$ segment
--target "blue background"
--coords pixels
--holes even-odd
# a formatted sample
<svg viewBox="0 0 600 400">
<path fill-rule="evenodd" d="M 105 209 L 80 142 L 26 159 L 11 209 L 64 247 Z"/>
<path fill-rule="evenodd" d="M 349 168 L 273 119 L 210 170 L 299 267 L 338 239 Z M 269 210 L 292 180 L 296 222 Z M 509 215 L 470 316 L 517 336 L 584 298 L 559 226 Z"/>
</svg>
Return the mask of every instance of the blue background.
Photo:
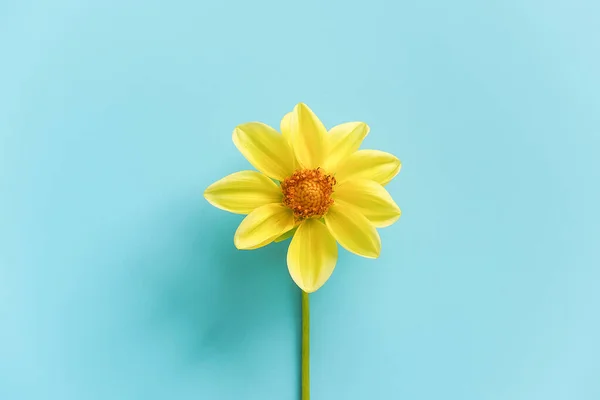
<svg viewBox="0 0 600 400">
<path fill-rule="evenodd" d="M 381 231 L 383 250 L 379 261 L 363 259 L 342 251 L 334 276 L 312 299 L 312 389 L 314 399 L 596 400 L 600 398 L 600 167 L 600 52 L 599 3 L 594 1 L 340 1 L 336 2 L 236 1 L 91 1 L 58 0 L 0 2 L 0 390 L 1 400 L 42 399 L 298 399 L 300 301 L 285 264 L 287 242 L 250 252 L 236 251 L 231 238 L 241 217 L 212 208 L 201 196 L 206 186 L 227 174 L 250 167 L 231 142 L 231 131 L 239 123 L 258 119 L 273 125 L 300 100 L 309 104 L 328 126 L 351 120 L 366 121 L 372 128 L 364 146 L 394 152 L 403 162 L 403 170 L 388 188 L 404 212 L 400 222 Z"/>
</svg>

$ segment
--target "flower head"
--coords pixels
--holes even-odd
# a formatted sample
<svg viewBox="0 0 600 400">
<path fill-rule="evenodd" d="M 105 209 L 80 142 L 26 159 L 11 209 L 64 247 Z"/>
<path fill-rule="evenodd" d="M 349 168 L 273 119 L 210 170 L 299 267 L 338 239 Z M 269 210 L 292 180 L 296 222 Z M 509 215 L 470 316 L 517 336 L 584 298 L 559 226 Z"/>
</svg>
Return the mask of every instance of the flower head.
<svg viewBox="0 0 600 400">
<path fill-rule="evenodd" d="M 349 251 L 364 257 L 375 258 L 380 254 L 381 242 L 376 228 L 389 226 L 400 217 L 401 211 L 384 187 L 400 171 L 401 163 L 394 155 L 376 150 L 358 150 L 369 131 L 368 125 L 361 122 L 351 122 L 338 125 L 327 131 L 315 114 L 304 104 L 300 103 L 281 120 L 281 134 L 269 126 L 259 122 L 252 122 L 240 125 L 233 131 L 233 141 L 237 148 L 258 171 L 241 171 L 230 175 L 209 186 L 204 193 L 206 199 L 214 206 L 234 213 L 247 214 L 234 235 L 234 244 L 239 249 L 254 249 L 292 237 L 287 256 L 288 269 L 293 280 L 304 291 L 313 292 L 320 288 L 331 275 L 336 265 L 338 253 L 337 243 Z"/>
<path fill-rule="evenodd" d="M 283 195 L 283 204 L 292 210 L 295 218 L 299 221 L 313 217 L 322 217 L 333 203 L 333 188 L 336 183 L 335 178 L 331 175 L 325 175 L 319 168 L 312 170 L 299 170 L 295 172 L 281 183 L 281 187 Z"/>
</svg>

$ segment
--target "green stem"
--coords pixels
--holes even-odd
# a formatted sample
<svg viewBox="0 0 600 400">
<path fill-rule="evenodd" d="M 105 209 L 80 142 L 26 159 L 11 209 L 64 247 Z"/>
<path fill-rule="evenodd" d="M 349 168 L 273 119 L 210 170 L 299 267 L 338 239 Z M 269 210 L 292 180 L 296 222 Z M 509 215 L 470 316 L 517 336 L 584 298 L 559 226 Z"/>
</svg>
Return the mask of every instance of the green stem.
<svg viewBox="0 0 600 400">
<path fill-rule="evenodd" d="M 308 293 L 302 291 L 302 342 L 301 381 L 302 379 L 301 388 L 301 400 L 310 400 L 310 363 L 309 359 L 310 351 L 310 322 L 309 299 Z"/>
</svg>

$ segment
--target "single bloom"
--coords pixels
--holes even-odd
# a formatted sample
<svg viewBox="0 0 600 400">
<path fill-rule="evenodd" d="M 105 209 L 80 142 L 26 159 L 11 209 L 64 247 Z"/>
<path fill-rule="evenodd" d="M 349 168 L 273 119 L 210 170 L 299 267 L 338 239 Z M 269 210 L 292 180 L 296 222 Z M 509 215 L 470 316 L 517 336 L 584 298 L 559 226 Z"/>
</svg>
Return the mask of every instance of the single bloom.
<svg viewBox="0 0 600 400">
<path fill-rule="evenodd" d="M 233 141 L 236 147 L 258 171 L 242 171 L 231 174 L 209 186 L 203 196 L 215 207 L 234 213 L 247 214 L 235 232 L 234 243 L 238 249 L 251 250 L 292 237 L 286 257 L 289 273 L 296 284 L 307 293 L 317 291 L 328 279 L 334 270 L 338 256 L 337 242 L 348 251 L 367 258 L 377 258 L 381 250 L 381 242 L 377 229 L 391 225 L 400 217 L 401 211 L 384 186 L 394 178 L 401 168 L 401 161 L 392 154 L 376 150 L 358 150 L 370 128 L 363 122 L 351 122 L 340 124 L 327 131 L 322 123 L 307 105 L 300 103 L 281 120 L 280 132 L 261 122 L 250 122 L 237 126 L 233 133 Z"/>
</svg>

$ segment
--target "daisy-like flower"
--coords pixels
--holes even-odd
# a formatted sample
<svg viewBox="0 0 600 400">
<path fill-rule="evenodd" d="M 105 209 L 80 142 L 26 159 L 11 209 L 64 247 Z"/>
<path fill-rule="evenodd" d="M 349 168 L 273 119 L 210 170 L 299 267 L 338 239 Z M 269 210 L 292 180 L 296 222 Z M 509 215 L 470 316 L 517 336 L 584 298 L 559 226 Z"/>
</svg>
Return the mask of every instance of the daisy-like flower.
<svg viewBox="0 0 600 400">
<path fill-rule="evenodd" d="M 350 122 L 335 126 L 328 131 L 308 106 L 301 102 L 281 120 L 281 133 L 265 124 L 256 121 L 240 125 L 233 131 L 233 141 L 236 147 L 258 171 L 241 171 L 230 175 L 209 186 L 204 193 L 205 198 L 214 206 L 233 213 L 247 214 L 235 233 L 234 244 L 239 249 L 254 249 L 292 237 L 287 256 L 289 273 L 296 284 L 307 293 L 317 291 L 328 279 L 334 270 L 338 256 L 337 243 L 352 253 L 369 258 L 377 258 L 381 250 L 381 241 L 376 229 L 391 225 L 400 217 L 401 211 L 384 187 L 400 170 L 401 162 L 391 154 L 376 150 L 358 150 L 370 127 L 361 122 Z"/>
</svg>

